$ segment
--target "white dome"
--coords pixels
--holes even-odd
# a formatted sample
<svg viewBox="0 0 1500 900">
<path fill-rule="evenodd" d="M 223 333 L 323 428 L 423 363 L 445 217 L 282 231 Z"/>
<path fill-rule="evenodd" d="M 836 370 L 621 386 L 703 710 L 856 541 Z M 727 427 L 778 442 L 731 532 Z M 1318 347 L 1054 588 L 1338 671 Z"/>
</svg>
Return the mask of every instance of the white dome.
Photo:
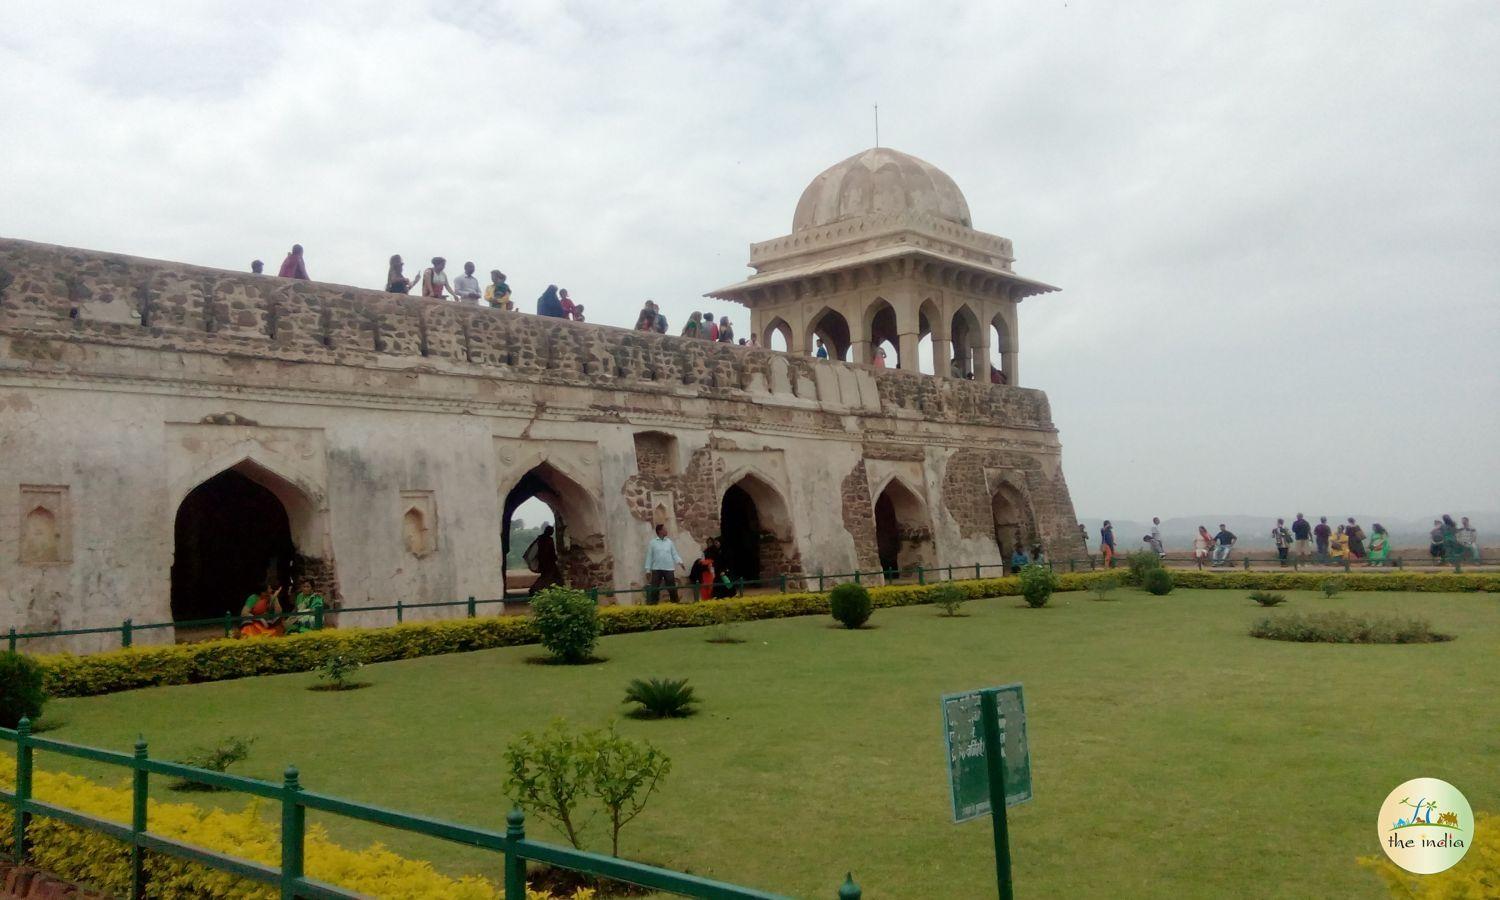
<svg viewBox="0 0 1500 900">
<path fill-rule="evenodd" d="M 816 177 L 803 192 L 794 215 L 793 231 L 822 226 L 869 214 L 908 211 L 925 213 L 968 227 L 972 227 L 968 204 L 955 182 L 938 168 L 918 158 L 887 148 L 872 148 L 834 165 Z"/>
</svg>

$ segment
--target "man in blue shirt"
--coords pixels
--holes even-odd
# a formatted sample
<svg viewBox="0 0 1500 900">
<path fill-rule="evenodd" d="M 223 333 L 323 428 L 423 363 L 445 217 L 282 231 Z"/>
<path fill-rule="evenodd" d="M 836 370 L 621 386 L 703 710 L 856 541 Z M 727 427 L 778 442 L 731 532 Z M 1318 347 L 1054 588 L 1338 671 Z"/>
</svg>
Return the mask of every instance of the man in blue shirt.
<svg viewBox="0 0 1500 900">
<path fill-rule="evenodd" d="M 678 602 L 678 595 L 676 583 L 676 569 L 685 565 L 671 538 L 667 538 L 667 528 L 665 524 L 658 524 L 655 530 L 656 536 L 647 546 L 644 567 L 648 577 L 647 588 L 647 605 L 657 605 L 661 586 L 668 587 L 670 601 L 674 603 Z"/>
<path fill-rule="evenodd" d="M 816 358 L 823 359 L 829 359 L 829 353 L 824 343 L 821 339 L 818 339 L 816 343 Z"/>
</svg>

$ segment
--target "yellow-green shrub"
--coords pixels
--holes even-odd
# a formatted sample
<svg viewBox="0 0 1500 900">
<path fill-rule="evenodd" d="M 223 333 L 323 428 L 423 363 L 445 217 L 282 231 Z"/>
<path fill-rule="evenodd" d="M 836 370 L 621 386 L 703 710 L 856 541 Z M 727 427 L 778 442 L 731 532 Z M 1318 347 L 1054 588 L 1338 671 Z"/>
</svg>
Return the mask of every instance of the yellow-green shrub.
<svg viewBox="0 0 1500 900">
<path fill-rule="evenodd" d="M 172 685 L 315 670 L 330 653 L 353 653 L 370 663 L 535 643 L 539 637 L 529 617 L 509 616 L 413 623 L 381 628 L 340 628 L 276 638 L 228 639 L 181 645 L 149 646 L 85 656 L 62 654 L 42 657 L 46 688 L 51 696 L 86 696 L 157 685 Z M 606 606 L 600 609 L 601 632 L 606 635 L 715 624 L 727 608 L 737 621 L 829 614 L 827 593 L 799 592 L 686 604 Z M 1428 574 L 1388 572 L 1346 576 L 1347 591 L 1500 591 L 1500 574 Z M 922 585 L 895 585 L 869 589 L 873 607 L 882 608 L 926 604 L 940 585 L 953 585 L 969 599 L 1020 595 L 1019 578 L 1008 576 Z M 1201 572 L 1173 570 L 1175 585 L 1184 588 L 1317 590 L 1325 576 L 1317 573 Z M 1096 572 L 1060 573 L 1057 591 L 1087 591 Z"/>
<path fill-rule="evenodd" d="M 1431 875 L 1414 875 L 1399 868 L 1383 855 L 1363 857 L 1358 862 L 1376 870 L 1394 897 L 1415 900 L 1484 900 L 1500 896 L 1500 842 L 1490 837 L 1473 841 L 1462 861 L 1449 870 Z M 1500 817 L 1491 814 L 1478 813 L 1471 834 L 1493 836 L 1500 827 Z"/>
<path fill-rule="evenodd" d="M 333 843 L 322 828 L 314 824 L 307 829 L 305 844 L 306 876 L 366 895 L 412 900 L 494 900 L 501 896 L 495 885 L 478 877 L 450 878 L 435 871 L 429 863 L 404 858 L 377 844 L 358 852 Z M 274 867 L 280 860 L 279 825 L 263 815 L 263 804 L 253 802 L 237 813 L 187 804 L 152 801 L 148 805 L 149 830 L 154 834 Z M 128 845 L 100 833 L 37 815 L 28 827 L 32 863 L 51 874 L 122 897 L 129 892 L 130 860 Z M 151 897 L 169 900 L 204 898 L 274 898 L 280 894 L 270 887 L 193 862 L 150 852 L 145 859 Z M 35 770 L 32 791 L 38 800 L 128 826 L 133 798 L 129 789 L 102 786 L 80 776 Z M 12 839 L 12 812 L 0 810 L 0 843 L 8 849 Z M 0 783 L 14 787 L 14 760 L 0 762 Z"/>
</svg>

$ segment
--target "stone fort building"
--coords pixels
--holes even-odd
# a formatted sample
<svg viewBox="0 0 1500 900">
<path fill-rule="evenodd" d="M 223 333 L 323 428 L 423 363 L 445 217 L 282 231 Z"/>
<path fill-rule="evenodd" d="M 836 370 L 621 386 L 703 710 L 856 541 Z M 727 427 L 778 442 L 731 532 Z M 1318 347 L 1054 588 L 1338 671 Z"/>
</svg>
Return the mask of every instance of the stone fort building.
<svg viewBox="0 0 1500 900">
<path fill-rule="evenodd" d="M 973 229 L 966 200 L 950 177 L 919 159 L 875 148 L 818 175 L 797 204 L 791 234 L 751 246 L 753 277 L 710 294 L 747 305 L 761 348 L 746 348 L 328 284 L 267 277 L 13 240 L 0 240 L 0 629 L 52 630 L 202 619 L 234 610 L 267 577 L 309 576 L 341 605 L 503 597 L 511 513 L 536 496 L 555 511 L 566 578 L 575 586 L 640 586 L 644 549 L 656 522 L 667 522 L 686 559 L 719 536 L 726 565 L 740 577 L 801 581 L 817 574 L 1000 562 L 1018 541 L 1062 558 L 1082 550 L 1046 395 L 1019 384 L 1018 303 L 1053 287 L 1015 275 L 1011 241 Z M 118 644 L 118 633 L 71 639 L 79 651 Z M 407 619 L 465 614 L 461 608 L 408 611 Z M 172 641 L 172 627 L 138 633 L 136 641 Z M 922 344 L 930 342 L 936 375 L 919 371 Z M 395 615 L 370 613 L 348 624 L 382 625 Z M 832 359 L 811 356 L 815 340 L 823 340 Z M 1008 383 L 990 383 L 995 360 Z M 870 364 L 886 346 L 885 368 Z"/>
</svg>

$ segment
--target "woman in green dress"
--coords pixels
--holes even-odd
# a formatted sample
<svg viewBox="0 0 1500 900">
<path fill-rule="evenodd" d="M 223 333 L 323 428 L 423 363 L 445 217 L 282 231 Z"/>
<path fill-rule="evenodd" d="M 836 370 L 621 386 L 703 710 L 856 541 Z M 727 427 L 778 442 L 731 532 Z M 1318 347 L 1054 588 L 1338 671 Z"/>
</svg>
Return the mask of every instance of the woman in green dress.
<svg viewBox="0 0 1500 900">
<path fill-rule="evenodd" d="M 1382 525 L 1377 523 L 1373 525 L 1373 531 L 1368 550 L 1367 565 L 1380 567 L 1384 565 L 1390 553 L 1391 547 L 1390 537 Z"/>
</svg>

